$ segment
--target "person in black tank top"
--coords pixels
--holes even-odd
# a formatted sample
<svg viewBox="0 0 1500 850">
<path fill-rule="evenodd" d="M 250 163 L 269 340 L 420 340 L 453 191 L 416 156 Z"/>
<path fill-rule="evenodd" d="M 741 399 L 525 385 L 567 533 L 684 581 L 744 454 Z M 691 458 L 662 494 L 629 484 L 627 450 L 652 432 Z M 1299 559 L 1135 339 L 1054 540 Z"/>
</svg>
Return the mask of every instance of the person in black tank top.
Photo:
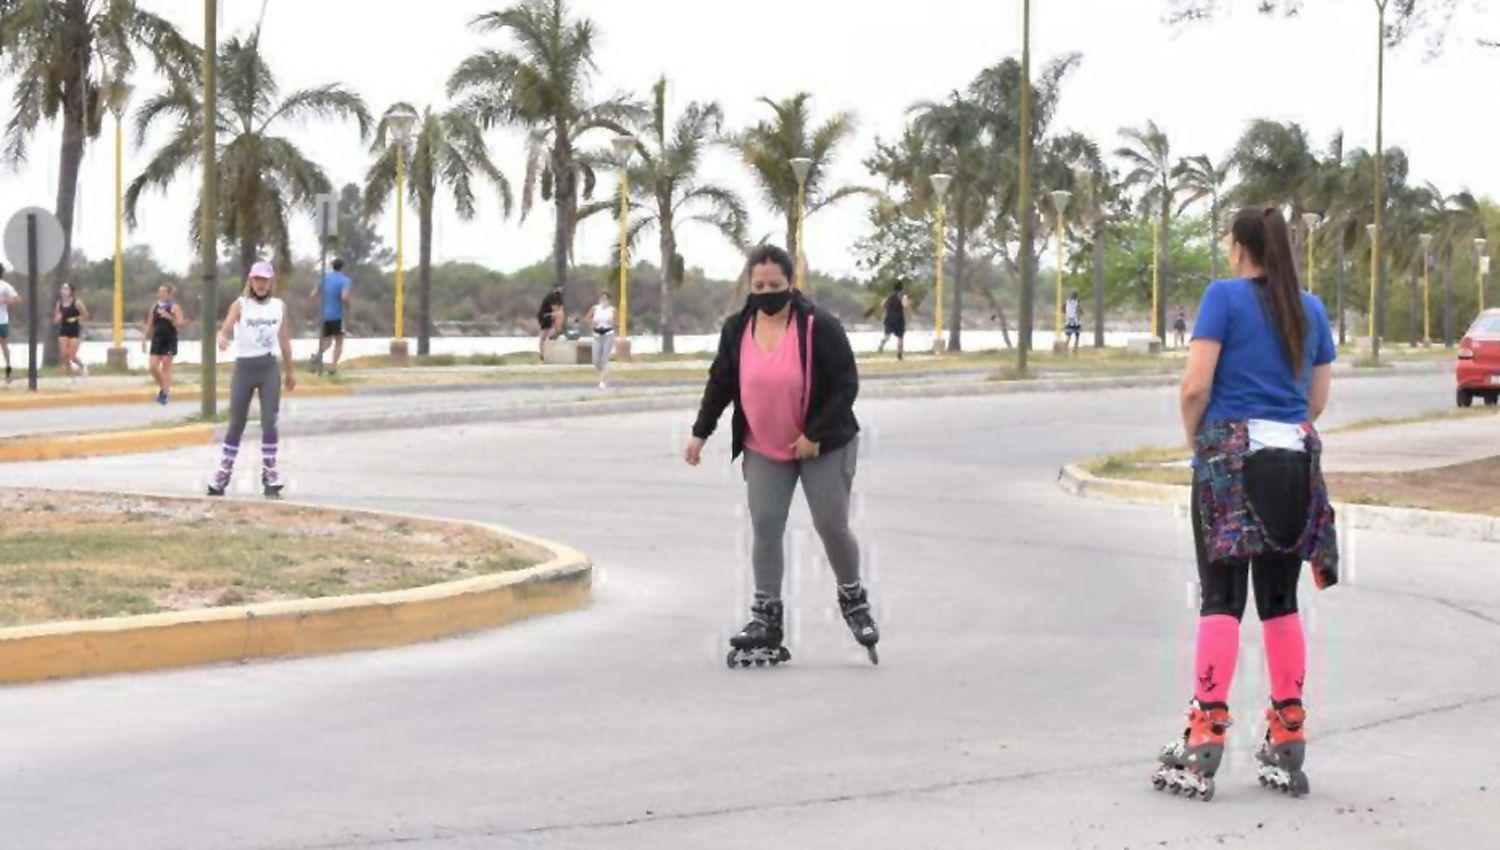
<svg viewBox="0 0 1500 850">
<path fill-rule="evenodd" d="M 884 300 L 884 334 L 878 350 L 882 352 L 888 342 L 893 336 L 897 341 L 897 354 L 898 360 L 904 359 L 904 336 L 906 328 L 906 313 L 909 307 L 909 301 L 904 291 L 904 283 L 896 282 L 893 293 Z"/>
<path fill-rule="evenodd" d="M 60 285 L 59 296 L 54 309 L 54 321 L 57 327 L 59 343 L 59 359 L 63 366 L 64 372 L 71 382 L 74 378 L 75 368 L 87 377 L 87 369 L 78 358 L 82 323 L 88 316 L 86 305 L 76 297 L 72 285 L 65 282 Z"/>
<path fill-rule="evenodd" d="M 180 306 L 173 300 L 175 289 L 169 285 L 163 285 L 158 288 L 156 299 L 143 326 L 149 360 L 150 371 L 159 388 L 156 400 L 158 404 L 164 405 L 168 403 L 171 386 L 173 362 L 177 353 L 179 328 L 184 319 Z"/>
</svg>

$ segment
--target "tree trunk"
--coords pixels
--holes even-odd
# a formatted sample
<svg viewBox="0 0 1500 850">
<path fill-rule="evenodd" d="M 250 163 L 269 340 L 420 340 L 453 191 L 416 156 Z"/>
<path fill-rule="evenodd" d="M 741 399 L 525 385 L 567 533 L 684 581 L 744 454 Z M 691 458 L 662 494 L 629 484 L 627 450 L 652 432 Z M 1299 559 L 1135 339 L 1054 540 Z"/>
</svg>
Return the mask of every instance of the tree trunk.
<svg viewBox="0 0 1500 850">
<path fill-rule="evenodd" d="M 559 126 L 554 129 L 554 144 L 551 161 L 553 176 L 553 196 L 555 211 L 555 221 L 553 255 L 554 285 L 563 291 L 565 310 L 572 312 L 571 292 L 568 283 L 568 270 L 572 252 L 572 223 L 577 207 L 577 190 L 571 155 L 567 142 L 567 127 Z"/>
<path fill-rule="evenodd" d="M 419 323 L 417 356 L 426 356 L 430 354 L 430 344 L 432 332 L 431 297 L 431 284 L 434 199 L 430 196 L 419 198 Z"/>
<path fill-rule="evenodd" d="M 962 352 L 962 340 L 961 335 L 963 294 L 966 283 L 967 249 L 968 225 L 963 215 L 966 210 L 962 193 L 959 198 L 960 221 L 957 229 L 954 276 L 952 298 L 951 322 L 949 332 L 948 350 L 952 352 Z"/>
<path fill-rule="evenodd" d="M 1160 231 L 1160 249 L 1158 257 L 1157 270 L 1159 291 L 1156 295 L 1155 318 L 1158 338 L 1164 349 L 1166 342 L 1166 309 L 1169 288 L 1168 273 L 1168 259 L 1170 238 L 1170 205 L 1164 202 L 1161 210 Z"/>
<path fill-rule="evenodd" d="M 1220 239 L 1218 231 L 1219 203 L 1216 191 L 1212 199 L 1210 211 L 1210 233 L 1211 269 L 1210 282 L 1219 279 L 1219 249 Z"/>
<path fill-rule="evenodd" d="M 1002 333 L 1002 338 L 1005 346 L 1008 350 L 1013 347 L 1009 326 L 1003 303 L 996 299 L 995 306 L 997 319 L 1000 325 Z"/>
<path fill-rule="evenodd" d="M 1338 238 L 1335 243 L 1336 259 L 1335 273 L 1336 277 L 1335 307 L 1337 314 L 1338 338 L 1339 346 L 1347 343 L 1347 328 L 1345 306 L 1346 272 L 1347 274 L 1344 243 L 1342 238 Z"/>
<path fill-rule="evenodd" d="M 1093 261 L 1095 346 L 1101 349 L 1106 346 L 1104 313 L 1105 295 L 1106 231 L 1104 219 L 1101 215 L 1095 222 L 1094 230 Z"/>
<path fill-rule="evenodd" d="M 55 213 L 63 231 L 64 241 L 62 257 L 54 272 L 54 290 L 63 282 L 70 282 L 72 253 L 72 241 L 78 180 L 86 139 L 82 100 L 84 92 L 81 82 L 76 79 L 64 84 L 63 131 L 61 144 L 59 176 Z M 54 332 L 42 333 L 38 332 L 43 339 L 43 364 L 51 366 L 59 363 L 58 342 Z M 51 319 L 44 319 L 49 325 Z"/>
<path fill-rule="evenodd" d="M 786 250 L 795 262 L 797 261 L 798 253 L 796 202 L 795 197 L 786 215 Z"/>
<path fill-rule="evenodd" d="M 1454 335 L 1452 330 L 1453 308 L 1452 265 L 1453 255 L 1450 247 L 1444 266 L 1442 282 L 1443 290 L 1443 303 L 1442 330 L 1445 346 L 1451 348 L 1454 344 Z"/>
<path fill-rule="evenodd" d="M 675 352 L 675 346 L 673 330 L 673 286 L 672 273 L 675 263 L 676 246 L 674 228 L 669 201 L 660 205 L 659 220 L 661 263 L 661 292 L 660 296 L 661 334 L 661 349 L 664 354 L 671 354 Z"/>
</svg>

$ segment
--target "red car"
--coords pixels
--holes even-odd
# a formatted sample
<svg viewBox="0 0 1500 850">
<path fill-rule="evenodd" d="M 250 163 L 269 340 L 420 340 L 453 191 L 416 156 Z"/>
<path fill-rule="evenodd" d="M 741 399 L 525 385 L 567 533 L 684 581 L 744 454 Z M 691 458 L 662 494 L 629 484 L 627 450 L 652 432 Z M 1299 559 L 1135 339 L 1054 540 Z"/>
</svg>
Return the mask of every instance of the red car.
<svg viewBox="0 0 1500 850">
<path fill-rule="evenodd" d="M 1470 407 L 1476 397 L 1482 398 L 1489 407 L 1500 403 L 1500 309 L 1492 309 L 1481 313 L 1459 344 L 1456 369 L 1457 385 L 1457 402 L 1460 407 Z"/>
</svg>

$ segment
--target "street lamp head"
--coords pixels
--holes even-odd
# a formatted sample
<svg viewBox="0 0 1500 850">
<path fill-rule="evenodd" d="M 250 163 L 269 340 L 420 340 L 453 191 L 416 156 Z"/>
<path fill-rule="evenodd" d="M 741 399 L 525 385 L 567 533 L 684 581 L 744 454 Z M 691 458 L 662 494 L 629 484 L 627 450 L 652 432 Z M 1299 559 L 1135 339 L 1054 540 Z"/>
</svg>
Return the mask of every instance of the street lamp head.
<svg viewBox="0 0 1500 850">
<path fill-rule="evenodd" d="M 1432 234 L 1428 233 L 1423 233 L 1418 235 L 1419 242 L 1424 251 L 1429 251 L 1434 238 Z"/>
<path fill-rule="evenodd" d="M 110 82 L 106 87 L 104 94 L 107 107 L 117 120 L 122 118 L 134 89 L 123 80 L 117 79 Z"/>
<path fill-rule="evenodd" d="M 1488 275 L 1490 272 L 1491 258 L 1488 256 L 1482 256 L 1480 259 L 1480 271 L 1482 275 Z"/>
<path fill-rule="evenodd" d="M 1309 211 L 1303 213 L 1302 217 L 1305 225 L 1309 231 L 1315 230 L 1322 220 L 1322 216 L 1318 213 Z"/>
<path fill-rule="evenodd" d="M 1475 250 L 1477 254 L 1483 254 L 1487 247 L 1487 240 L 1484 238 L 1475 238 L 1474 240 Z"/>
<path fill-rule="evenodd" d="M 944 173 L 939 173 L 930 175 L 930 180 L 936 202 L 941 204 L 944 200 L 953 180 L 952 176 Z"/>
<path fill-rule="evenodd" d="M 628 160 L 635 147 L 636 141 L 635 137 L 628 135 L 620 135 L 612 138 L 611 143 L 617 156 L 623 160 Z"/>
<path fill-rule="evenodd" d="M 410 139 L 412 131 L 418 119 L 416 111 L 408 107 L 402 107 L 389 112 L 386 118 L 387 124 L 395 141 L 400 144 L 404 144 Z"/>
<path fill-rule="evenodd" d="M 1373 241 L 1376 233 L 1377 228 L 1375 224 L 1371 223 L 1366 225 L 1366 229 L 1370 239 Z"/>
<path fill-rule="evenodd" d="M 799 186 L 805 185 L 809 177 L 813 162 L 810 158 L 802 157 L 792 158 L 789 162 Z"/>
<path fill-rule="evenodd" d="M 1050 193 L 1051 198 L 1055 209 L 1059 217 L 1063 215 L 1072 197 L 1072 193 L 1066 190 L 1057 190 Z"/>
</svg>

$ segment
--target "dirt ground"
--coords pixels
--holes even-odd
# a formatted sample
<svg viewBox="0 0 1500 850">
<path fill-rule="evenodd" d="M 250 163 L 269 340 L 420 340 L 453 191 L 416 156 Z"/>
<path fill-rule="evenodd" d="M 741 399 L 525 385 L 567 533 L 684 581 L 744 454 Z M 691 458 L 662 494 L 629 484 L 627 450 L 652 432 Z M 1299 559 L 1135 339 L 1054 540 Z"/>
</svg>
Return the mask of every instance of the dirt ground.
<svg viewBox="0 0 1500 850">
<path fill-rule="evenodd" d="M 1335 500 L 1364 504 L 1420 508 L 1424 509 L 1500 516 L 1500 456 L 1447 467 L 1410 472 L 1390 473 L 1329 474 L 1325 477 Z"/>
<path fill-rule="evenodd" d="M 0 491 L 0 627 L 409 588 L 532 566 L 546 558 L 541 549 L 466 526 L 262 503 L 162 499 L 106 494 Z"/>
</svg>

